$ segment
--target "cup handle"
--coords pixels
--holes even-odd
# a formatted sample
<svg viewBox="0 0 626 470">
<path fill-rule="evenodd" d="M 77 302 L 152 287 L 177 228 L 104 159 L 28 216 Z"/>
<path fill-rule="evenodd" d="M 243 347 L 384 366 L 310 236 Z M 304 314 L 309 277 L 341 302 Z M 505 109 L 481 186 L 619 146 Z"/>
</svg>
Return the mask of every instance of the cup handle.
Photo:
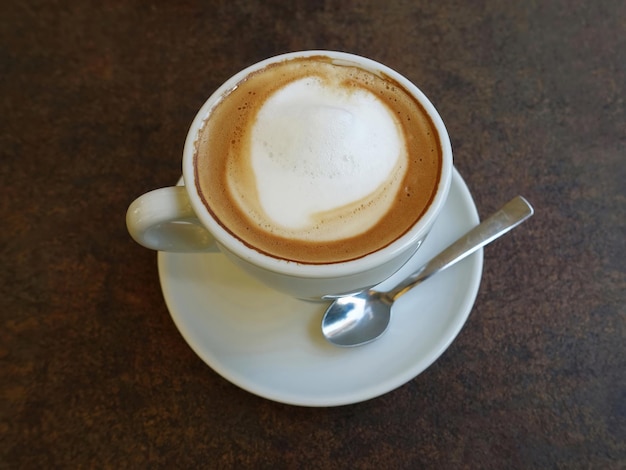
<svg viewBox="0 0 626 470">
<path fill-rule="evenodd" d="M 192 208 L 186 191 L 183 186 L 177 186 L 157 189 L 144 194 L 131 203 L 126 214 L 127 229 L 134 240 L 145 247 L 154 250 L 172 252 L 216 252 L 217 248 L 214 238 L 201 224 Z"/>
</svg>

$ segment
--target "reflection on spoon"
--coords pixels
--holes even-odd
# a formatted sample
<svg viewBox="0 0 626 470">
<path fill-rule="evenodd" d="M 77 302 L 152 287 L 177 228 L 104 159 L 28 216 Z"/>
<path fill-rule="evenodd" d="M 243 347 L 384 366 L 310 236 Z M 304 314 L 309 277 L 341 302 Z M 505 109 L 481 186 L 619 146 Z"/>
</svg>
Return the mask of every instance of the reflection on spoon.
<svg viewBox="0 0 626 470">
<path fill-rule="evenodd" d="M 390 322 L 392 305 L 401 296 L 431 276 L 453 265 L 487 244 L 503 235 L 534 214 L 534 209 L 522 196 L 517 196 L 490 217 L 468 232 L 391 290 L 387 292 L 381 292 L 370 289 L 357 294 L 336 299 L 325 312 L 322 322 L 322 333 L 327 340 L 336 345 L 346 347 L 363 345 L 380 337 L 386 330 Z"/>
</svg>

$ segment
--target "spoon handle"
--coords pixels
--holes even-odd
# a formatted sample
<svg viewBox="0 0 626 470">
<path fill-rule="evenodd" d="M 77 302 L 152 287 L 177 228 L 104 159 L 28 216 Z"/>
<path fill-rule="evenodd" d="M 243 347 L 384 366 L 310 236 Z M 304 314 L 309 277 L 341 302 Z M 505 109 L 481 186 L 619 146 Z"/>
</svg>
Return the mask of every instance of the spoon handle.
<svg viewBox="0 0 626 470">
<path fill-rule="evenodd" d="M 394 301 L 409 290 L 438 272 L 451 266 L 503 235 L 534 214 L 534 209 L 523 196 L 517 196 L 506 204 L 494 214 L 472 229 L 424 265 L 413 274 L 387 293 L 385 297 Z"/>
</svg>

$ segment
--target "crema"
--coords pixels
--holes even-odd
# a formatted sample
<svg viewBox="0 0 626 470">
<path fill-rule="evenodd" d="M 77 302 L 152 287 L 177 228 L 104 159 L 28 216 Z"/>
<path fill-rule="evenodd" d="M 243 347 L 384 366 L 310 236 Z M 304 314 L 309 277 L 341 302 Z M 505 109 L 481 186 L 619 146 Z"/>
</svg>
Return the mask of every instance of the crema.
<svg viewBox="0 0 626 470">
<path fill-rule="evenodd" d="M 442 156 L 437 131 L 425 110 L 409 92 L 385 75 L 344 64 L 334 64 L 330 58 L 317 56 L 282 61 L 253 72 L 221 97 L 204 122 L 195 144 L 195 167 L 197 189 L 206 207 L 226 230 L 250 247 L 274 257 L 301 263 L 335 263 L 359 258 L 390 244 L 409 230 L 428 208 L 436 192 L 441 170 Z"/>
</svg>

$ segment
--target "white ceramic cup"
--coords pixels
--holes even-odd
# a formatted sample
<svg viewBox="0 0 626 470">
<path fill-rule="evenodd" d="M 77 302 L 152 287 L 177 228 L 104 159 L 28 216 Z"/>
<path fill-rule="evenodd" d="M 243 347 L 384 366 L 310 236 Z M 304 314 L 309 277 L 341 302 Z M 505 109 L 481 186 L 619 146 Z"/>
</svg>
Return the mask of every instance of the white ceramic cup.
<svg viewBox="0 0 626 470">
<path fill-rule="evenodd" d="M 236 74 L 215 91 L 198 112 L 188 132 L 183 151 L 183 172 L 184 186 L 166 187 L 149 192 L 136 199 L 129 207 L 126 219 L 129 232 L 138 243 L 150 249 L 173 252 L 201 252 L 220 251 L 237 265 L 267 285 L 298 298 L 319 300 L 357 292 L 378 284 L 393 274 L 411 258 L 427 235 L 444 205 L 450 186 L 453 163 L 450 140 L 443 122 L 435 108 L 421 91 L 407 79 L 395 71 L 375 61 L 347 53 L 328 51 L 304 51 L 285 54 L 268 59 L 253 65 Z M 194 166 L 195 141 L 203 123 L 221 97 L 249 74 L 272 63 L 294 58 L 320 55 L 328 57 L 337 63 L 354 65 L 374 73 L 386 75 L 399 83 L 417 99 L 429 115 L 438 133 L 442 152 L 442 171 L 436 194 L 426 212 L 405 234 L 390 244 L 372 253 L 350 261 L 326 264 L 306 264 L 275 258 L 247 246 L 223 228 L 206 208 L 196 190 Z"/>
</svg>

